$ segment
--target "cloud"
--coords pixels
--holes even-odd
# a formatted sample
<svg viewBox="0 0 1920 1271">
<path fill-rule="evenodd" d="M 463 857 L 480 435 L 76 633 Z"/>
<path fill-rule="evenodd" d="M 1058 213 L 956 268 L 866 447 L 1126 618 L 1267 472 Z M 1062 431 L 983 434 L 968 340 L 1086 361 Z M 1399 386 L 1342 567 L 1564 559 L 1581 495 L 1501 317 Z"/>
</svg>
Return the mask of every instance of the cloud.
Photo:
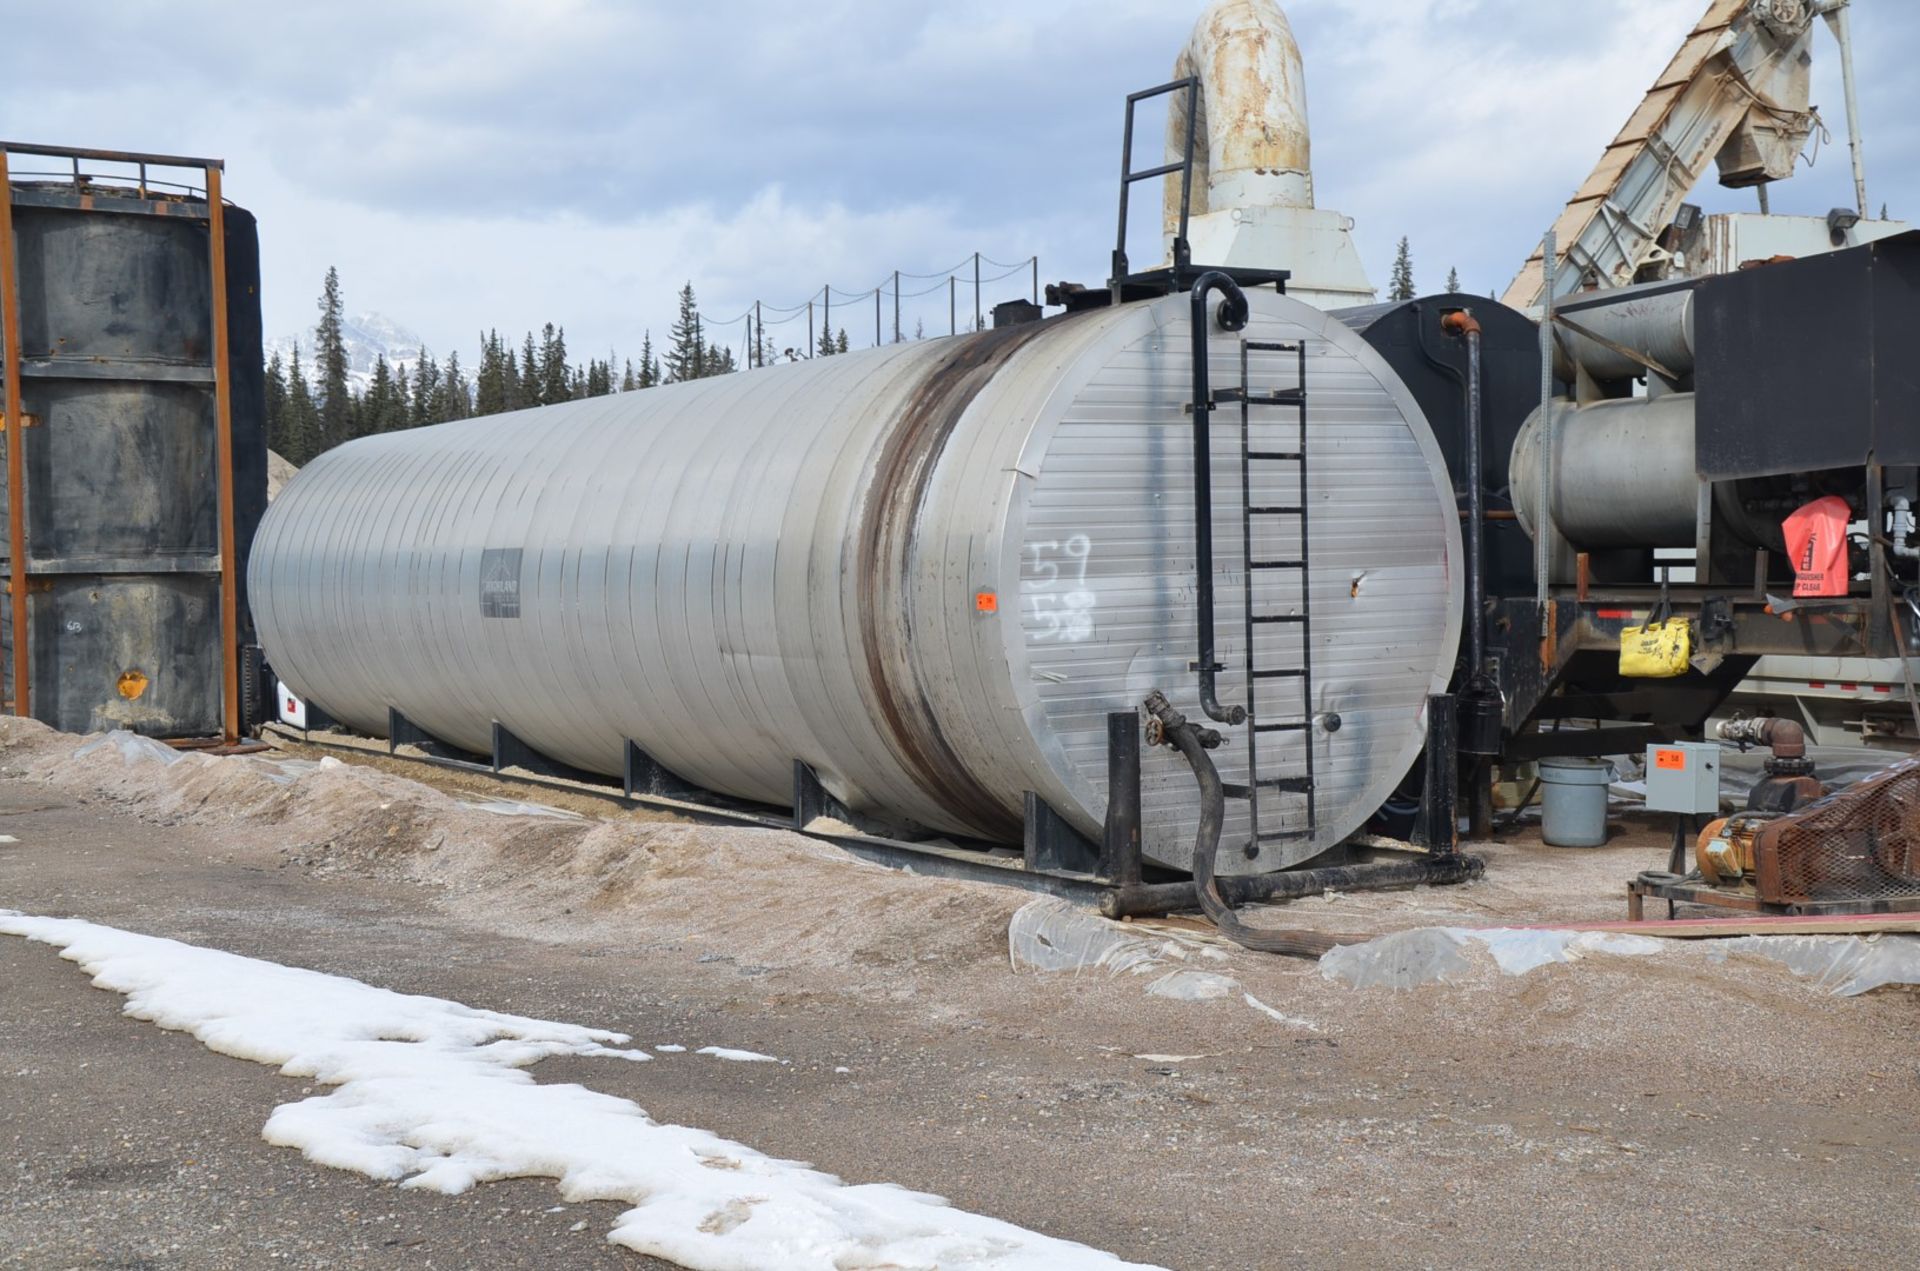
<svg viewBox="0 0 1920 1271">
<path fill-rule="evenodd" d="M 1045 277 L 1103 281 L 1111 243 L 1122 96 L 1164 77 L 1201 4 L 1143 0 L 975 0 L 966 6 L 875 0 L 818 0 L 803 10 L 765 0 L 694 6 L 674 0 L 338 0 L 328 5 L 250 5 L 224 0 L 97 0 L 11 20 L 0 75 L 0 105 L 16 138 L 226 156 L 230 194 L 261 216 L 268 330 L 285 333 L 307 323 L 326 266 L 339 265 L 351 307 L 380 310 L 470 357 L 476 331 L 565 323 L 574 349 L 634 351 L 644 330 L 663 331 L 679 284 L 690 279 L 716 318 L 762 301 L 791 305 L 824 283 L 867 288 L 897 269 L 929 273 L 980 250 L 1007 262 L 1038 252 Z M 1360 247 L 1377 281 L 1402 233 L 1412 238 L 1420 283 L 1436 287 L 1450 265 L 1477 291 L 1502 287 L 1699 16 L 1702 0 L 1612 0 L 1548 5 L 1526 0 L 1295 0 L 1287 6 L 1306 58 L 1319 201 L 1356 217 Z M 1903 53 L 1920 33 L 1920 15 L 1904 5 L 1855 4 L 1876 200 L 1907 208 L 1920 129 L 1904 111 Z M 1843 144 L 1775 196 L 1775 209 L 1821 212 L 1852 199 Z M 1843 143 L 1836 56 L 1824 33 L 1815 42 L 1816 95 Z M 945 329 L 946 296 L 923 296 L 905 321 Z M 1706 189 L 1709 208 L 1750 207 L 1752 194 Z M 1132 248 L 1141 259 L 1156 236 L 1144 212 Z M 987 301 L 1025 293 L 1027 279 L 1012 276 Z M 872 325 L 841 309 L 855 344 Z"/>
</svg>

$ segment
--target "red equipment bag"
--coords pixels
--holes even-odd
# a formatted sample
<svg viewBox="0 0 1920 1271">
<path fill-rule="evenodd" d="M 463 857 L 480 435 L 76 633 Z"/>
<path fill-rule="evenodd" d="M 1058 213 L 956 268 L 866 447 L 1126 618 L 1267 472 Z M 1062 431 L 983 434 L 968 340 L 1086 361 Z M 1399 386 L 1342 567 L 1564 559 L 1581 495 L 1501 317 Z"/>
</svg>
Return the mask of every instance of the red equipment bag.
<svg viewBox="0 0 1920 1271">
<path fill-rule="evenodd" d="M 1787 548 L 1796 570 L 1795 597 L 1821 597 L 1844 596 L 1849 592 L 1850 572 L 1848 568 L 1847 528 L 1854 517 L 1847 501 L 1835 496 L 1827 496 L 1802 506 L 1784 521 L 1783 528 Z"/>
</svg>

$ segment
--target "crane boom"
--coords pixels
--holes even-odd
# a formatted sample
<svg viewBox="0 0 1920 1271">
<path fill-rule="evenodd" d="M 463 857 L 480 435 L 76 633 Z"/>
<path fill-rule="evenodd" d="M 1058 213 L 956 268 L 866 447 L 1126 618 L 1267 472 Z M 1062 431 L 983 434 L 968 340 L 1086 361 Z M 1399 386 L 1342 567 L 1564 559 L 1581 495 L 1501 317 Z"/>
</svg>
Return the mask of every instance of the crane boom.
<svg viewBox="0 0 1920 1271">
<path fill-rule="evenodd" d="M 1846 0 L 1711 0 L 1708 10 L 1554 223 L 1559 252 L 1554 299 L 1591 287 L 1608 288 L 1632 284 L 1642 267 L 1661 256 L 1660 235 L 1713 161 L 1718 163 L 1722 185 L 1745 188 L 1787 178 L 1818 117 L 1810 103 L 1810 46 L 1814 18 L 1845 6 Z M 1537 248 L 1503 296 L 1507 305 L 1525 310 L 1543 303 L 1545 287 L 1542 251 Z"/>
</svg>

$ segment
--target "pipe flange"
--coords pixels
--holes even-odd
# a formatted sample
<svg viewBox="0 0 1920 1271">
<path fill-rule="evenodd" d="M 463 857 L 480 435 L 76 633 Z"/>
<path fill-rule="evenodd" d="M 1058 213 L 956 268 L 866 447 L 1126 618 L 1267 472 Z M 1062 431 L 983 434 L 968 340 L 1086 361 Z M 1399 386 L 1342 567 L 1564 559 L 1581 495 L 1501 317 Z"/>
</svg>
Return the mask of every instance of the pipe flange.
<svg viewBox="0 0 1920 1271">
<path fill-rule="evenodd" d="M 1764 763 L 1764 771 L 1768 776 L 1787 777 L 1801 777 L 1815 775 L 1815 764 L 1810 758 L 1789 758 L 1771 757 Z"/>
</svg>

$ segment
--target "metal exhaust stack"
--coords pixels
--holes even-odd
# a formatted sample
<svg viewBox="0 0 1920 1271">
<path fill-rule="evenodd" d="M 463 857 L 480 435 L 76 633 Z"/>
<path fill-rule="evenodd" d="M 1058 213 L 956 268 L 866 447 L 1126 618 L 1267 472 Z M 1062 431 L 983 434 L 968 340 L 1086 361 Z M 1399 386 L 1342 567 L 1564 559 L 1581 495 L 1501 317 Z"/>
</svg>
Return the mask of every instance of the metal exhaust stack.
<svg viewBox="0 0 1920 1271">
<path fill-rule="evenodd" d="M 1370 304 L 1376 298 L 1350 234 L 1354 224 L 1340 213 L 1315 208 L 1305 85 L 1301 55 L 1285 15 L 1272 0 L 1215 0 L 1200 17 L 1188 44 L 1175 61 L 1174 78 L 1194 76 L 1201 80 L 1188 234 L 1192 258 L 1198 265 L 1234 268 L 1284 267 L 1292 271 L 1287 293 L 1320 308 Z M 1173 96 L 1166 138 L 1170 163 L 1184 157 L 1189 124 L 1186 98 Z M 1164 230 L 1170 256 L 1180 221 L 1180 186 L 1167 182 Z"/>
</svg>

